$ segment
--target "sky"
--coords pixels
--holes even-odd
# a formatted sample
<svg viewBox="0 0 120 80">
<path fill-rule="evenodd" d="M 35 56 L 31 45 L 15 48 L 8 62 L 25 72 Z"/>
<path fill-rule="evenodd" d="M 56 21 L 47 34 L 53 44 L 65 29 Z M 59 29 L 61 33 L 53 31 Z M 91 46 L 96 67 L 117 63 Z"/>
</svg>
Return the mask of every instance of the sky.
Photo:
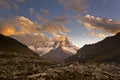
<svg viewBox="0 0 120 80">
<path fill-rule="evenodd" d="M 45 37 L 47 39 L 63 40 L 66 35 L 68 39 L 74 44 L 80 47 L 81 47 L 86 44 L 90 44 L 95 43 L 105 38 L 105 37 L 113 35 L 120 31 L 120 0 L 0 0 L 0 33 L 5 35 L 8 36 L 16 35 L 19 36 L 27 34 L 36 35 L 40 35 L 40 38 Z"/>
</svg>

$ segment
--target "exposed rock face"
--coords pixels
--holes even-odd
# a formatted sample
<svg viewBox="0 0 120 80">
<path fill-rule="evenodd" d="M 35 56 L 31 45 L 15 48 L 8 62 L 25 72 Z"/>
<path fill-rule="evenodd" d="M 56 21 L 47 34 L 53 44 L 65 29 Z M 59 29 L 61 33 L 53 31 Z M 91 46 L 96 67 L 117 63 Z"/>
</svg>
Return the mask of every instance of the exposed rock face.
<svg viewBox="0 0 120 80">
<path fill-rule="evenodd" d="M 78 53 L 74 55 L 65 60 L 67 62 L 73 62 L 75 61 L 84 63 L 85 62 L 120 62 L 120 33 L 119 33 L 114 36 L 105 38 L 105 39 L 95 44 L 87 45 L 84 46 L 76 52 Z"/>
</svg>

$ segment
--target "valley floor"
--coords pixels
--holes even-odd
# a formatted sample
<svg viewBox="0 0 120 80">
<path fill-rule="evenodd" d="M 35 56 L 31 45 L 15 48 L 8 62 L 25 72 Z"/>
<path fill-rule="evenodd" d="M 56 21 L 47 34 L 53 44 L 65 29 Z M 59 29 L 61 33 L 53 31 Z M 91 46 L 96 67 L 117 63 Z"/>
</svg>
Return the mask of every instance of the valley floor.
<svg viewBox="0 0 120 80">
<path fill-rule="evenodd" d="M 20 66 L 21 65 L 17 66 L 17 69 L 11 69 L 7 66 L 5 66 L 3 70 L 3 68 L 0 68 L 0 79 L 5 79 L 10 80 L 8 79 L 13 80 L 13 79 L 18 80 L 120 80 L 120 64 L 116 63 L 106 63 L 96 64 L 98 63 L 90 64 L 80 64 L 76 62 L 68 65 L 59 64 L 51 65 L 46 65 L 46 67 L 44 63 L 44 66 L 37 65 L 32 63 L 32 64 L 28 66 L 24 65 L 20 67 Z M 16 68 L 15 66 L 11 66 L 15 68 Z"/>
</svg>

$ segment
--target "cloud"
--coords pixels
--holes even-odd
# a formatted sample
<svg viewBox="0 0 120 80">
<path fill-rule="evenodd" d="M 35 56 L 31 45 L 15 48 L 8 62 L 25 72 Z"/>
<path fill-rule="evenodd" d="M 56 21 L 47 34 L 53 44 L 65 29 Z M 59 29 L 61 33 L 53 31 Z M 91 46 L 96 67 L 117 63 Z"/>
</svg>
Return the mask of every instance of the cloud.
<svg viewBox="0 0 120 80">
<path fill-rule="evenodd" d="M 14 0 L 17 2 L 25 2 L 25 0 Z"/>
<path fill-rule="evenodd" d="M 57 23 L 47 23 L 42 26 L 43 30 L 43 31 L 51 33 L 65 33 L 70 31 L 66 28 L 65 27 L 64 25 Z"/>
<path fill-rule="evenodd" d="M 59 34 L 53 33 L 53 40 L 56 41 L 65 41 L 66 40 L 66 36 L 65 35 L 61 35 Z"/>
<path fill-rule="evenodd" d="M 40 11 L 44 14 L 48 16 L 49 15 L 50 15 L 49 11 L 45 9 L 40 9 Z"/>
<path fill-rule="evenodd" d="M 115 20 L 104 18 L 95 17 L 90 15 L 86 15 L 85 17 L 81 19 L 81 17 L 79 20 L 83 25 L 89 29 L 94 30 L 101 30 L 105 32 L 114 34 L 118 32 L 120 32 L 120 22 Z"/>
<path fill-rule="evenodd" d="M 69 23 L 70 21 L 68 18 L 64 17 L 57 16 L 53 18 L 53 21 L 58 22 L 65 22 Z"/>
<path fill-rule="evenodd" d="M 21 42 L 29 46 L 30 45 L 32 45 L 34 43 L 36 43 L 36 41 L 39 42 L 43 41 L 41 42 L 47 41 L 51 40 L 50 39 L 48 36 L 42 33 L 37 33 L 33 34 L 28 34 L 14 35 L 10 36 L 13 37 L 15 39 L 16 39 Z M 37 34 L 37 35 L 36 36 L 36 34 Z"/>
<path fill-rule="evenodd" d="M 14 2 L 13 7 L 17 10 L 19 10 L 20 9 L 18 5 L 15 3 Z"/>
<path fill-rule="evenodd" d="M 0 28 L 0 33 L 8 36 L 13 35 L 29 34 L 39 33 L 44 32 L 48 32 L 52 34 L 53 33 L 65 33 L 70 31 L 61 24 L 55 23 L 46 23 L 41 25 L 35 22 L 34 22 L 27 18 L 23 16 L 16 16 L 18 17 L 7 19 L 0 19 L 0 25 L 1 23 Z"/>
<path fill-rule="evenodd" d="M 102 39 L 106 37 L 106 35 L 101 33 L 99 33 L 89 32 L 89 35 L 94 37 L 101 38 Z"/>
<path fill-rule="evenodd" d="M 19 10 L 19 8 L 18 3 L 22 3 L 26 1 L 24 0 L 0 0 L 0 8 L 6 10 L 14 9 Z"/>
<path fill-rule="evenodd" d="M 33 8 L 29 8 L 30 15 L 31 14 L 35 13 L 34 12 L 34 9 Z"/>
<path fill-rule="evenodd" d="M 64 8 L 67 9 L 74 11 L 75 13 L 79 13 L 80 14 L 86 11 L 88 7 L 87 2 L 86 0 L 58 0 L 58 3 L 63 4 Z"/>
<path fill-rule="evenodd" d="M 0 8 L 2 9 L 9 10 L 11 7 L 10 2 L 9 4 L 8 0 L 0 0 Z"/>
<path fill-rule="evenodd" d="M 91 36 L 95 36 L 95 33 L 93 32 L 89 32 L 90 37 Z"/>
<path fill-rule="evenodd" d="M 15 28 L 17 25 L 18 30 L 23 31 L 25 33 L 33 33 L 41 31 L 41 25 L 37 24 L 39 23 L 34 22 L 27 18 L 23 16 L 18 16 L 13 20 L 16 20 L 14 23 Z"/>
<path fill-rule="evenodd" d="M 43 23 L 49 23 L 49 21 L 40 15 L 41 14 L 35 13 L 35 18 L 39 21 Z"/>
<path fill-rule="evenodd" d="M 99 33 L 95 35 L 97 36 L 97 37 L 102 39 L 106 37 L 104 34 L 100 33 Z"/>
<path fill-rule="evenodd" d="M 70 31 L 62 24 L 55 21 L 50 21 L 41 16 L 41 15 L 37 13 L 35 15 L 36 19 L 37 19 L 44 24 L 42 24 L 42 31 L 48 32 L 51 33 L 63 33 L 61 32 L 65 33 Z"/>
<path fill-rule="evenodd" d="M 14 35 L 25 34 L 37 32 L 41 31 L 40 26 L 40 25 L 34 22 L 33 22 L 27 18 L 26 18 L 22 16 L 16 16 L 18 17 L 7 19 L 0 19 L 0 25 L 1 23 L 0 28 L 0 33 L 6 35 L 10 36 L 8 35 Z"/>
<path fill-rule="evenodd" d="M 16 32 L 14 27 L 12 27 L 14 26 L 8 23 L 6 24 L 2 23 L 0 29 L 0 33 L 6 35 L 10 34 L 9 35 L 15 34 L 15 32 Z"/>
</svg>

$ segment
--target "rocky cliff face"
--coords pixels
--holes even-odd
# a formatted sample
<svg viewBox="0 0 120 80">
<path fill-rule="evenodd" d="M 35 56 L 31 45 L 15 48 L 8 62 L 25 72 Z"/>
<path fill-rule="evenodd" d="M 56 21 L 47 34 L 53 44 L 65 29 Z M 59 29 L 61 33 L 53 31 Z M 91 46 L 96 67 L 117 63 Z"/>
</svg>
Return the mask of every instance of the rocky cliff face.
<svg viewBox="0 0 120 80">
<path fill-rule="evenodd" d="M 82 47 L 82 48 L 77 51 L 77 54 L 74 55 L 65 60 L 67 62 L 71 61 L 72 62 L 76 61 L 80 62 L 84 62 L 82 63 L 87 62 L 120 62 L 120 58 L 119 60 L 120 54 L 120 33 L 119 33 L 114 36 L 105 38 L 105 39 L 95 44 L 86 45 Z"/>
</svg>

